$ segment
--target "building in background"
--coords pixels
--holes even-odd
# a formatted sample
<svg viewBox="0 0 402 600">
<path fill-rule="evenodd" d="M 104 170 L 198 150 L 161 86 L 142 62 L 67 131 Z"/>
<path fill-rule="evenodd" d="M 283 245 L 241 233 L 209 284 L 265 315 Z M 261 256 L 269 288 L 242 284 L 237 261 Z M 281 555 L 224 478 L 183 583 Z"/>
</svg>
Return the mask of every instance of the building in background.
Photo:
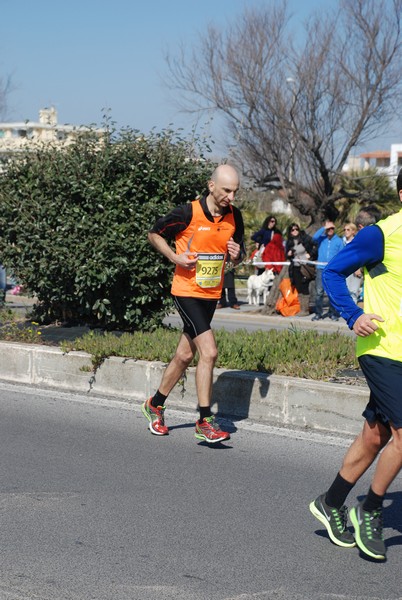
<svg viewBox="0 0 402 600">
<path fill-rule="evenodd" d="M 27 120 L 23 122 L 0 122 L 0 158 L 12 158 L 12 155 L 24 150 L 28 150 L 38 144 L 48 144 L 50 143 L 62 146 L 72 143 L 80 134 L 91 131 L 100 138 L 104 135 L 104 129 L 94 129 L 84 126 L 62 125 L 57 122 L 57 112 L 55 107 L 41 109 L 39 112 L 39 122 Z"/>
<path fill-rule="evenodd" d="M 349 156 L 348 161 L 344 169 L 346 171 L 357 171 L 375 168 L 380 173 L 389 177 L 391 183 L 394 183 L 399 171 L 402 167 L 402 144 L 392 144 L 389 151 L 380 151 L 366 152 L 356 156 Z"/>
</svg>

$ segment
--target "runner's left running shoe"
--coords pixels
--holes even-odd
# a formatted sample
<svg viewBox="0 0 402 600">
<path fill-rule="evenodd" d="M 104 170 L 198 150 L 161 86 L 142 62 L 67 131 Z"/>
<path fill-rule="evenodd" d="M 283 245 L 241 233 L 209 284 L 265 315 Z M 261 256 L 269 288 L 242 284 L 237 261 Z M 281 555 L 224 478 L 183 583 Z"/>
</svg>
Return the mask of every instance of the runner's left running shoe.
<svg viewBox="0 0 402 600">
<path fill-rule="evenodd" d="M 221 430 L 219 425 L 215 419 L 214 415 L 204 418 L 203 421 L 197 420 L 195 428 L 195 438 L 205 441 L 209 443 L 215 443 L 231 439 L 230 438 L 230 434 Z"/>
<path fill-rule="evenodd" d="M 149 398 L 142 406 L 142 411 L 144 415 L 149 421 L 149 428 L 152 434 L 161 436 L 164 435 L 168 435 L 169 431 L 167 426 L 165 424 L 164 418 L 164 414 L 165 406 L 159 406 L 156 408 L 152 406 L 151 402 L 152 398 Z"/>
<path fill-rule="evenodd" d="M 361 551 L 372 558 L 383 560 L 386 558 L 386 547 L 383 538 L 383 532 L 382 509 L 378 509 L 374 511 L 370 512 L 363 510 L 361 502 L 357 506 L 352 508 L 350 514 L 351 521 L 355 530 L 355 536 L 357 544 Z"/>
</svg>

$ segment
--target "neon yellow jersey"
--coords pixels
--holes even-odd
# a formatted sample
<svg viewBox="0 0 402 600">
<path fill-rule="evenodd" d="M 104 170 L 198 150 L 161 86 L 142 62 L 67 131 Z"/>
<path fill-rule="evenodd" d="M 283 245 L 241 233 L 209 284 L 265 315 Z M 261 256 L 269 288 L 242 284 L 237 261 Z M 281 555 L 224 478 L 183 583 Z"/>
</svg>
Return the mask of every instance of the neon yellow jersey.
<svg viewBox="0 0 402 600">
<path fill-rule="evenodd" d="M 399 212 L 377 223 L 384 235 L 384 260 L 371 268 L 364 267 L 364 313 L 376 313 L 383 318 L 384 322 L 375 322 L 379 327 L 377 331 L 366 337 L 357 337 L 356 355 L 369 354 L 402 361 L 402 209 Z"/>
</svg>

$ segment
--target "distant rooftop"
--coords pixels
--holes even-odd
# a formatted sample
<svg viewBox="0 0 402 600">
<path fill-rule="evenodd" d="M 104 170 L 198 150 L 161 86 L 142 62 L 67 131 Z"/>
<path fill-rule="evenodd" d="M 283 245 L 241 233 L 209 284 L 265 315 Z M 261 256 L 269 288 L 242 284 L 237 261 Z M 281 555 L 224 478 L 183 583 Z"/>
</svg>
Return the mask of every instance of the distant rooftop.
<svg viewBox="0 0 402 600">
<path fill-rule="evenodd" d="M 22 151 L 30 150 L 37 144 L 56 144 L 61 147 L 74 142 L 80 134 L 89 131 L 94 132 L 98 139 L 103 137 L 105 130 L 99 128 L 93 129 L 86 126 L 64 125 L 58 123 L 58 117 L 56 109 L 53 107 L 48 108 L 44 108 L 39 111 L 39 120 L 38 122 L 28 120 L 19 122 L 0 122 L 0 155 L 10 157 Z"/>
</svg>

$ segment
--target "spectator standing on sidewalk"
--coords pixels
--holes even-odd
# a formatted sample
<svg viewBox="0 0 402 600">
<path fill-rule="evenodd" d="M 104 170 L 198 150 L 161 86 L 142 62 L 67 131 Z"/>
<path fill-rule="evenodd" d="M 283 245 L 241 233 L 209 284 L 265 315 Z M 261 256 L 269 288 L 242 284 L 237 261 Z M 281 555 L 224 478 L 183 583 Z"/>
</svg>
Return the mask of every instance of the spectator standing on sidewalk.
<svg viewBox="0 0 402 600">
<path fill-rule="evenodd" d="M 369 205 L 360 209 L 356 217 L 355 222 L 358 232 L 365 227 L 377 223 L 381 218 L 381 213 L 375 205 Z M 364 285 L 363 274 L 360 269 L 361 275 L 361 285 L 359 294 L 358 299 L 363 298 L 364 294 Z"/>
<path fill-rule="evenodd" d="M 224 277 L 224 281 L 222 290 L 222 294 L 220 300 L 217 305 L 217 309 L 224 308 L 228 306 L 235 310 L 241 310 L 236 296 L 235 285 L 235 269 L 229 269 L 225 270 Z"/>
<path fill-rule="evenodd" d="M 6 272 L 5 268 L 1 265 L 0 266 L 0 308 L 4 307 L 5 305 L 6 298 L 7 280 Z"/>
<path fill-rule="evenodd" d="M 200 415 L 195 427 L 195 437 L 213 444 L 230 438 L 229 433 L 222 431 L 211 411 L 211 404 L 213 369 L 217 358 L 217 348 L 211 325 L 217 303 L 221 297 L 226 259 L 237 265 L 244 255 L 244 227 L 241 211 L 231 204 L 239 187 L 239 177 L 237 171 L 229 165 L 220 165 L 213 173 L 208 183 L 208 193 L 201 199 L 175 208 L 172 212 L 158 220 L 148 235 L 150 243 L 164 256 L 176 265 L 172 286 L 172 292 L 174 303 L 183 321 L 184 327 L 174 356 L 165 370 L 157 392 L 143 404 L 142 410 L 149 423 L 150 432 L 160 436 L 169 434 L 164 419 L 165 402 L 168 396 L 198 352 L 198 363 L 196 369 L 196 385 Z M 176 252 L 171 248 L 167 240 L 175 240 Z"/>
<path fill-rule="evenodd" d="M 351 295 L 354 302 L 357 303 L 360 294 L 360 290 L 362 283 L 362 273 L 361 269 L 359 269 L 350 275 L 349 275 L 346 281 L 348 289 Z M 354 238 L 357 232 L 357 226 L 353 223 L 345 223 L 344 230 L 344 235 L 343 239 L 344 245 L 346 245 L 351 242 Z"/>
<path fill-rule="evenodd" d="M 358 231 L 369 225 L 374 224 L 381 219 L 381 214 L 377 207 L 373 205 L 369 205 L 360 209 L 356 217 L 355 222 Z"/>
<path fill-rule="evenodd" d="M 355 236 L 357 232 L 357 227 L 354 223 L 350 222 L 344 225 L 344 235 L 342 239 L 343 239 L 344 245 L 351 242 Z"/>
<path fill-rule="evenodd" d="M 307 265 L 300 262 L 310 260 L 311 256 L 314 251 L 314 243 L 311 237 L 296 223 L 292 223 L 288 228 L 286 245 L 285 249 L 286 259 L 290 259 L 289 275 L 292 285 L 297 289 L 300 306 L 300 311 L 297 316 L 305 316 L 309 315 L 309 284 L 315 275 L 315 269 L 314 265 Z"/>
<path fill-rule="evenodd" d="M 323 310 L 324 290 L 322 280 L 322 274 L 325 266 L 343 247 L 343 241 L 335 232 L 335 224 L 331 221 L 326 221 L 324 226 L 319 229 L 313 236 L 313 241 L 318 244 L 318 262 L 323 264 L 317 264 L 316 268 L 315 289 L 316 293 L 315 302 L 315 314 L 312 319 L 314 321 L 325 318 L 323 314 Z M 339 315 L 330 302 L 328 316 L 335 321 L 339 320 Z"/>
<path fill-rule="evenodd" d="M 256 232 L 252 234 L 251 239 L 260 245 L 266 246 L 272 239 L 274 233 L 281 233 L 277 228 L 277 218 L 273 215 L 269 215 L 264 221 L 260 229 Z"/>
<path fill-rule="evenodd" d="M 251 237 L 253 241 L 259 244 L 259 247 L 264 246 L 264 250 L 267 245 L 271 243 L 275 234 L 279 235 L 282 242 L 282 236 L 281 232 L 277 228 L 277 220 L 275 216 L 269 215 L 264 221 L 262 225 L 261 229 L 254 233 Z M 265 269 L 264 267 L 259 267 L 257 273 L 259 275 L 263 273 Z"/>
<path fill-rule="evenodd" d="M 381 560 L 386 558 L 386 548 L 383 537 L 383 525 L 382 508 L 384 496 L 391 484 L 402 468 L 402 404 L 401 400 L 402 378 L 402 260 L 402 208 L 397 213 L 361 230 L 351 244 L 347 245 L 329 264 L 324 271 L 324 284 L 332 302 L 350 327 L 357 335 L 356 353 L 370 390 L 369 401 L 363 413 L 365 420 L 362 431 L 347 451 L 340 470 L 328 490 L 309 505 L 312 514 L 325 526 L 332 541 L 339 546 L 351 547 L 357 544 L 362 552 L 372 558 Z M 354 527 L 354 538 L 347 528 L 347 509 L 345 505 L 346 498 L 360 478 L 379 456 L 367 495 L 364 500 L 351 509 L 351 520 Z M 364 264 L 365 292 L 364 311 L 352 301 L 346 287 L 346 277 Z M 397 177 L 397 192 L 402 203 L 402 169 Z"/>
<path fill-rule="evenodd" d="M 262 262 L 266 263 L 285 263 L 285 254 L 282 235 L 279 233 L 274 233 L 271 242 L 265 246 L 262 255 Z M 278 275 L 281 271 L 283 267 L 283 264 L 266 264 L 263 269 L 263 271 L 266 269 L 272 269 L 275 275 Z"/>
</svg>

